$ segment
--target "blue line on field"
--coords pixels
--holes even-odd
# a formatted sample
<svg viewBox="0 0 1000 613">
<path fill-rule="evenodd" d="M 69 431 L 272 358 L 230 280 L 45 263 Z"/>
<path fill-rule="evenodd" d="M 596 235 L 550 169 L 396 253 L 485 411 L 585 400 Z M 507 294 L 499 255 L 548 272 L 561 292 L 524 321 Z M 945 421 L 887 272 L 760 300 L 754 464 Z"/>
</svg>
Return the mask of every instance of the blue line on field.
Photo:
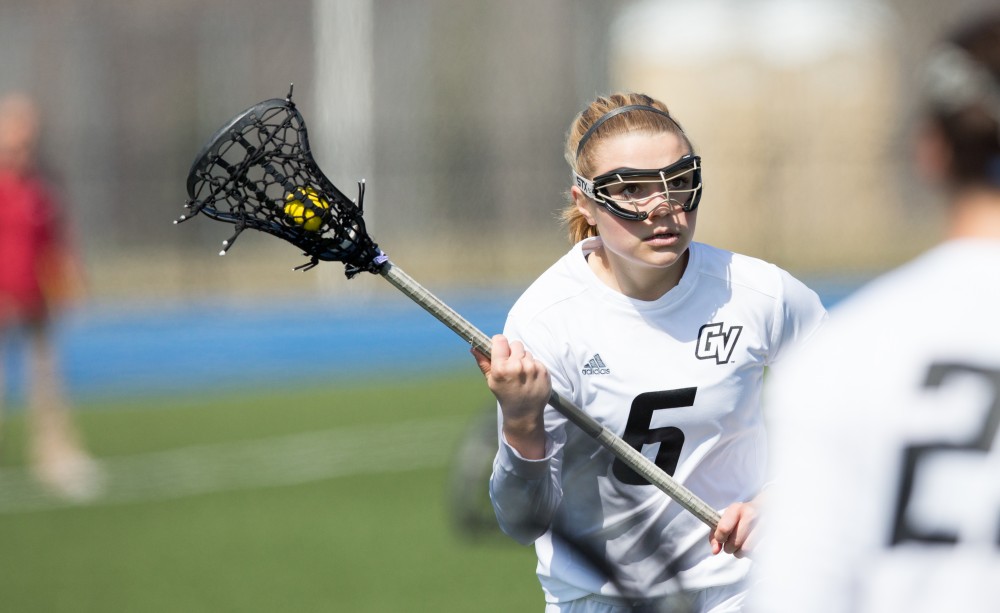
<svg viewBox="0 0 1000 613">
<path fill-rule="evenodd" d="M 91 308 L 73 314 L 60 324 L 55 338 L 66 386 L 75 397 L 84 397 L 172 393 L 217 387 L 262 386 L 273 384 L 415 374 L 466 366 L 476 371 L 466 343 L 414 303 L 404 299 L 352 307 L 332 307 L 319 300 L 260 304 L 244 307 L 209 302 L 169 307 L 124 310 Z M 449 304 L 487 334 L 499 333 L 514 298 L 497 299 L 462 299 Z M 13 340 L 5 353 L 9 400 L 23 398 L 25 368 L 20 339 Z"/>
</svg>

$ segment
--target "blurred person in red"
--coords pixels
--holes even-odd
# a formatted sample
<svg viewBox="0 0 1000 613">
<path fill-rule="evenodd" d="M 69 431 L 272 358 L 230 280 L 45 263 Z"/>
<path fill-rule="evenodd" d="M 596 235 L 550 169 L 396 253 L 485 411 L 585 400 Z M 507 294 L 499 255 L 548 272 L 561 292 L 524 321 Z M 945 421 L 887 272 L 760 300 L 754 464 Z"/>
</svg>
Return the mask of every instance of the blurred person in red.
<svg viewBox="0 0 1000 613">
<path fill-rule="evenodd" d="M 99 479 L 96 465 L 85 451 L 72 421 L 61 381 L 56 350 L 53 341 L 55 316 L 74 299 L 81 295 L 82 279 L 77 261 L 67 239 L 64 218 L 36 165 L 40 124 L 38 111 L 32 100 L 23 94 L 15 93 L 0 98 L 0 365 L 5 350 L 18 345 L 25 347 L 26 397 L 29 412 L 30 462 L 35 477 L 54 493 L 74 499 L 87 499 L 96 493 Z M 0 402 L 4 397 L 3 370 L 0 366 Z M 22 343 L 11 343 L 16 336 Z"/>
</svg>

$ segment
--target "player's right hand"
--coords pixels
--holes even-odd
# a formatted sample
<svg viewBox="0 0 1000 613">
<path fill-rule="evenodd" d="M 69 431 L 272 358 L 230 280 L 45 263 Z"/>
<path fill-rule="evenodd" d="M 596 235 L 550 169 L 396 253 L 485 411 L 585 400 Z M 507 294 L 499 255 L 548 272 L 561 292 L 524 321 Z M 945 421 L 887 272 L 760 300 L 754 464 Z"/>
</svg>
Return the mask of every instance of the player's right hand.
<svg viewBox="0 0 1000 613">
<path fill-rule="evenodd" d="M 551 383 L 547 369 L 528 352 L 520 341 L 509 342 L 505 336 L 497 335 L 492 338 L 492 360 L 473 347 L 472 351 L 480 369 L 486 377 L 488 386 L 498 400 L 503 417 L 503 432 L 507 442 L 526 458 L 543 458 L 545 444 L 543 412 L 551 392 Z"/>
</svg>

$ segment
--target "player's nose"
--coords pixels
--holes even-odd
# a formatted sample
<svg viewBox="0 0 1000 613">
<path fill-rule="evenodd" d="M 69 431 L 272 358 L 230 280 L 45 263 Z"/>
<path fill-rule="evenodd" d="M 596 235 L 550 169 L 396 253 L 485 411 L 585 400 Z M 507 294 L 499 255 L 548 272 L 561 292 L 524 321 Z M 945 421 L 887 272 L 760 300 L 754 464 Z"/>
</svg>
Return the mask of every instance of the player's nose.
<svg viewBox="0 0 1000 613">
<path fill-rule="evenodd" d="M 671 200 L 667 194 L 658 194 L 653 196 L 647 201 L 646 206 L 648 218 L 670 215 L 674 214 L 676 203 Z"/>
</svg>

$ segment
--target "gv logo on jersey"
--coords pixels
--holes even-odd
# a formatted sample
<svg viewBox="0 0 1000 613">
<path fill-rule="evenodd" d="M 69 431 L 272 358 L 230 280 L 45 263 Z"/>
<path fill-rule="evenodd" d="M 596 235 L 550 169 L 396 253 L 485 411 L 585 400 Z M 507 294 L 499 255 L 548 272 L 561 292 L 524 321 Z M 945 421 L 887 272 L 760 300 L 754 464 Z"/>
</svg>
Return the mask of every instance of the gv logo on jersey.
<svg viewBox="0 0 1000 613">
<path fill-rule="evenodd" d="M 729 363 L 743 326 L 732 326 L 726 329 L 724 322 L 704 324 L 699 331 L 695 354 L 698 359 L 715 359 L 717 364 L 725 364 Z"/>
</svg>

